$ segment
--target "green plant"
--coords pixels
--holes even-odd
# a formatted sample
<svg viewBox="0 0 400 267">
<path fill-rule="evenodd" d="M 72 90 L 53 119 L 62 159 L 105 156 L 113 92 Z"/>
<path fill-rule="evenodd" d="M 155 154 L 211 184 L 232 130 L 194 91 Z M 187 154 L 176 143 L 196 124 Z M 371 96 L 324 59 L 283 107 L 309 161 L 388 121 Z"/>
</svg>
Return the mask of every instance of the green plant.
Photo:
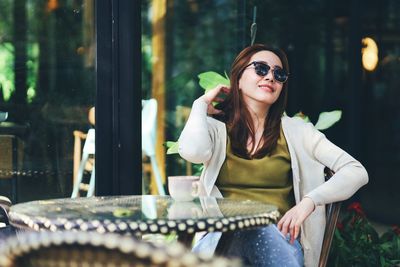
<svg viewBox="0 0 400 267">
<path fill-rule="evenodd" d="M 337 224 L 334 237 L 332 244 L 328 266 L 332 267 L 351 266 L 360 267 L 379 266 L 383 267 L 396 266 L 400 266 L 400 228 L 395 226 L 380 236 L 368 220 L 359 202 L 354 202 L 343 212 L 341 217 Z"/>
</svg>

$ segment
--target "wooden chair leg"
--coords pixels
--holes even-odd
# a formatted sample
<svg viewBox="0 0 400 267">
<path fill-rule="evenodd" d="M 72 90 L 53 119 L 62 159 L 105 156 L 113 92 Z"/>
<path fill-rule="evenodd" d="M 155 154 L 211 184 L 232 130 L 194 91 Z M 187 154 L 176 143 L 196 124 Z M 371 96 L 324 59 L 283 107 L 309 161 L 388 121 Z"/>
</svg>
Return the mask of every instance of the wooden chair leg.
<svg viewBox="0 0 400 267">
<path fill-rule="evenodd" d="M 326 205 L 326 225 L 323 242 L 321 250 L 320 258 L 318 267 L 325 267 L 329 256 L 329 253 L 337 222 L 340 212 L 341 202 L 329 203 L 331 204 Z M 333 171 L 326 167 L 325 167 L 324 171 L 325 175 L 325 180 L 327 181 L 334 175 Z"/>
<path fill-rule="evenodd" d="M 328 209 L 327 223 L 324 236 L 321 252 L 320 256 L 319 267 L 325 267 L 327 263 L 328 258 L 331 245 L 335 230 L 337 221 L 339 216 L 341 203 L 337 202 L 338 203 L 333 203 L 329 205 Z"/>
<path fill-rule="evenodd" d="M 89 185 L 89 189 L 87 193 L 87 197 L 91 197 L 94 196 L 95 186 L 95 166 L 93 165 L 92 173 L 91 173 Z"/>
</svg>

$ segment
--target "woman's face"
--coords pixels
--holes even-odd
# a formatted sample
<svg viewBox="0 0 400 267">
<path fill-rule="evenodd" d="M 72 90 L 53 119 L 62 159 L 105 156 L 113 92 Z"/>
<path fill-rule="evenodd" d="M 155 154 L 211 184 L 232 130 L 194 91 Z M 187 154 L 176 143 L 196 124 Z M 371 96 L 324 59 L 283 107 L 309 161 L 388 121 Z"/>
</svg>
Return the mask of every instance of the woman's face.
<svg viewBox="0 0 400 267">
<path fill-rule="evenodd" d="M 255 70 L 253 65 L 248 66 L 243 72 L 241 77 L 239 81 L 239 90 L 241 90 L 243 99 L 246 104 L 251 106 L 256 105 L 262 104 L 267 106 L 271 106 L 278 99 L 283 87 L 283 83 L 276 81 L 273 76 L 272 70 L 277 67 L 283 68 L 282 63 L 278 56 L 272 52 L 264 50 L 256 53 L 252 56 L 248 64 L 255 61 L 263 62 L 264 63 L 271 67 L 267 74 L 263 77 L 256 74 Z"/>
</svg>

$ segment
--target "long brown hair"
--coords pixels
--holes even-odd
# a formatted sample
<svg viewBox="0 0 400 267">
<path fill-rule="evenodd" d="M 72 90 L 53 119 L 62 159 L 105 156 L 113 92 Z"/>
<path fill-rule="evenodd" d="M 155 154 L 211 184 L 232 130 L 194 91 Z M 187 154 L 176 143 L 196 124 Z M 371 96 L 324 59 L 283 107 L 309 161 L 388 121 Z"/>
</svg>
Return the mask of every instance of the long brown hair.
<svg viewBox="0 0 400 267">
<path fill-rule="evenodd" d="M 250 137 L 253 144 L 252 151 L 255 145 L 255 132 L 250 113 L 243 100 L 242 94 L 239 88 L 239 81 L 246 65 L 250 63 L 250 59 L 255 53 L 266 50 L 274 53 L 279 57 L 283 65 L 283 69 L 289 72 L 289 66 L 286 54 L 282 50 L 261 44 L 256 44 L 245 48 L 239 53 L 232 65 L 230 75 L 230 93 L 223 102 L 215 107 L 223 111 L 222 115 L 216 115 L 215 118 L 219 119 L 227 124 L 228 132 L 230 139 L 232 152 L 237 156 L 248 159 L 257 158 L 261 158 L 271 153 L 276 147 L 280 134 L 281 118 L 286 107 L 288 82 L 285 82 L 279 97 L 275 103 L 269 109 L 268 115 L 265 119 L 263 135 L 261 140 L 262 146 L 252 155 L 248 152 L 247 145 Z"/>
</svg>

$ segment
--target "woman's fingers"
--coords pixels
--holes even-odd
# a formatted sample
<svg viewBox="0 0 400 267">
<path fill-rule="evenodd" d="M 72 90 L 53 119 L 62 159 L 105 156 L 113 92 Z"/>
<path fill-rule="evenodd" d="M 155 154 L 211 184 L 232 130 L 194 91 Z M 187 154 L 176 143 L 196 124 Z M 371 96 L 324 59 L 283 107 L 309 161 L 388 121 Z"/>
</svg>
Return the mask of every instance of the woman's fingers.
<svg viewBox="0 0 400 267">
<path fill-rule="evenodd" d="M 217 98 L 218 94 L 222 92 L 226 94 L 227 93 L 229 93 L 230 89 L 225 85 L 219 84 L 221 85 L 219 85 L 205 93 L 205 99 L 208 104 L 210 104 L 214 101 L 216 101 L 215 99 Z"/>
<path fill-rule="evenodd" d="M 224 99 L 225 98 L 217 97 L 215 99 L 214 97 L 214 102 L 218 102 L 218 103 L 223 101 Z"/>
<path fill-rule="evenodd" d="M 298 238 L 300 231 L 300 225 L 296 225 L 295 228 L 294 235 L 292 243 L 293 245 L 294 240 Z"/>
<path fill-rule="evenodd" d="M 295 240 L 298 236 L 300 229 L 300 224 L 298 219 L 294 219 L 291 221 L 290 228 L 290 243 L 293 244 Z"/>
<path fill-rule="evenodd" d="M 289 228 L 291 220 L 290 216 L 286 216 L 286 214 L 280 221 L 278 224 L 279 226 L 278 228 L 285 237 L 289 232 Z"/>
<path fill-rule="evenodd" d="M 292 219 L 289 227 L 290 241 L 291 245 L 294 241 L 294 234 L 295 220 Z"/>
<path fill-rule="evenodd" d="M 290 236 L 290 242 L 292 245 L 297 237 L 298 237 L 300 230 L 301 225 L 304 220 L 303 216 L 302 216 L 300 211 L 299 213 L 298 207 L 295 206 L 284 215 L 278 223 L 277 226 L 281 232 L 285 237 L 289 232 Z"/>
<path fill-rule="evenodd" d="M 315 206 L 314 202 L 308 198 L 304 198 L 302 201 L 293 207 L 288 211 L 284 215 L 277 224 L 277 227 L 285 237 L 289 232 L 290 236 L 290 242 L 292 245 L 299 235 L 301 226 L 303 222 L 311 213 L 314 210 Z"/>
<path fill-rule="evenodd" d="M 218 114 L 222 112 L 223 111 L 214 108 L 213 105 L 209 105 L 207 109 L 207 114 L 211 115 L 216 114 Z"/>
<path fill-rule="evenodd" d="M 223 111 L 216 109 L 215 109 L 212 103 L 215 102 L 219 103 L 225 100 L 221 97 L 222 93 L 226 94 L 230 91 L 229 87 L 228 87 L 224 85 L 219 85 L 212 89 L 208 91 L 208 92 L 204 94 L 204 98 L 207 104 L 208 104 L 207 113 L 208 114 L 210 115 L 219 114 Z"/>
<path fill-rule="evenodd" d="M 287 214 L 278 222 L 277 228 L 278 226 L 278 228 L 285 237 L 288 233 L 290 236 L 290 243 L 293 244 L 295 239 L 297 238 L 300 230 L 300 223 L 298 223 L 298 219 L 297 219 L 291 215 Z"/>
<path fill-rule="evenodd" d="M 221 90 L 225 93 L 229 93 L 230 92 L 230 88 L 226 86 L 222 86 Z"/>
<path fill-rule="evenodd" d="M 288 213 L 286 213 L 279 221 L 277 225 L 278 229 L 283 233 L 284 226 L 287 221 L 288 215 Z"/>
</svg>

